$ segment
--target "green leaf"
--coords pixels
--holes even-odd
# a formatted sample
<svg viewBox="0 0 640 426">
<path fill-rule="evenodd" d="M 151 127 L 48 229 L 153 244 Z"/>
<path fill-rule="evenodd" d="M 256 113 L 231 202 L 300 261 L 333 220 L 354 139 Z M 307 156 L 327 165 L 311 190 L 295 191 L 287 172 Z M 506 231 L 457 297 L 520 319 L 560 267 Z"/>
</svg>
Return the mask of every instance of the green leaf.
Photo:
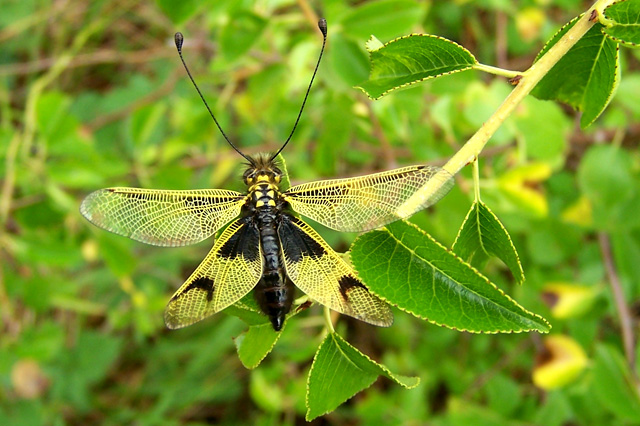
<svg viewBox="0 0 640 426">
<path fill-rule="evenodd" d="M 367 38 L 373 34 L 382 39 L 386 39 L 411 32 L 414 27 L 421 22 L 424 14 L 424 7 L 412 0 L 382 0 L 384 1 L 365 2 L 360 6 L 352 10 L 341 22 L 344 33 L 359 39 Z"/>
<path fill-rule="evenodd" d="M 246 368 L 251 369 L 257 367 L 260 363 L 270 352 L 281 335 L 281 332 L 276 332 L 269 321 L 265 324 L 250 326 L 248 330 L 239 335 L 235 340 L 235 343 L 239 359 Z"/>
<path fill-rule="evenodd" d="M 369 79 L 357 86 L 373 99 L 377 99 L 396 89 L 409 86 L 416 83 L 448 74 L 471 69 L 477 62 L 474 56 L 467 50 L 458 44 L 446 39 L 431 35 L 420 35 L 416 34 L 399 38 L 389 42 L 379 49 L 370 51 L 370 57 L 371 69 Z"/>
<path fill-rule="evenodd" d="M 249 388 L 250 394 L 256 405 L 266 412 L 271 413 L 281 413 L 285 408 L 285 396 L 281 387 L 274 384 L 274 377 L 269 376 L 269 371 L 265 371 L 265 369 L 258 369 L 251 372 Z"/>
<path fill-rule="evenodd" d="M 136 110 L 133 114 L 130 123 L 130 136 L 135 145 L 140 146 L 144 146 L 162 140 L 163 136 L 161 130 L 162 126 L 166 125 L 166 116 L 167 104 L 163 102 L 157 102 L 153 104 L 145 106 Z"/>
<path fill-rule="evenodd" d="M 481 274 L 416 226 L 403 221 L 397 221 L 380 230 L 376 230 L 360 236 L 354 243 L 351 249 L 352 261 L 366 285 L 372 292 L 407 312 L 436 324 L 472 332 L 516 332 L 531 331 L 548 332 L 551 327 L 545 319 L 524 309 Z"/>
<path fill-rule="evenodd" d="M 123 338 L 92 331 L 81 331 L 74 347 L 65 351 L 60 365 L 54 373 L 52 393 L 52 397 L 58 400 L 65 400 L 72 404 L 79 412 L 85 412 L 91 409 L 91 402 L 94 397 L 89 387 L 104 379 L 112 365 L 116 361 L 123 342 Z"/>
<path fill-rule="evenodd" d="M 204 3 L 198 0 L 183 0 L 179 1 L 169 0 L 156 0 L 156 3 L 159 7 L 169 18 L 174 24 L 181 24 L 195 14 Z"/>
<path fill-rule="evenodd" d="M 523 142 L 518 146 L 525 150 L 527 158 L 548 162 L 552 165 L 562 166 L 564 164 L 572 123 L 559 105 L 536 99 L 528 96 L 519 106 L 513 118 L 516 126 L 519 139 Z M 540 123 L 546 123 L 542 127 Z"/>
<path fill-rule="evenodd" d="M 612 145 L 597 145 L 589 148 L 579 166 L 577 176 L 579 186 L 583 193 L 591 203 L 593 210 L 593 220 L 595 229 L 619 230 L 638 225 L 637 207 L 639 186 L 637 174 L 633 171 L 633 162 L 626 151 Z"/>
<path fill-rule="evenodd" d="M 524 282 L 525 278 L 519 256 L 508 232 L 492 211 L 481 200 L 474 203 L 469 211 L 457 236 L 452 248 L 461 258 L 466 260 L 470 263 L 477 264 L 487 257 L 492 256 L 498 257 L 508 266 L 515 278 L 520 283 Z"/>
<path fill-rule="evenodd" d="M 238 354 L 240 360 L 245 367 L 249 369 L 253 369 L 259 365 L 262 361 L 271 351 L 277 342 L 283 332 L 284 328 L 279 332 L 275 332 L 268 316 L 262 313 L 256 301 L 252 291 L 239 301 L 224 310 L 226 314 L 237 317 L 249 325 L 249 329 L 238 336 L 235 340 L 235 344 Z M 284 326 L 285 328 L 290 318 L 296 315 L 307 307 L 306 305 L 294 305 L 287 316 Z"/>
<path fill-rule="evenodd" d="M 328 52 L 329 61 L 333 70 L 348 86 L 353 86 L 367 77 L 368 67 L 366 55 L 356 43 L 340 34 L 335 34 L 331 40 L 331 48 Z"/>
<path fill-rule="evenodd" d="M 540 100 L 554 100 L 566 103 L 583 112 L 580 123 L 582 128 L 589 126 L 602 112 L 608 104 L 619 81 L 618 74 L 619 63 L 618 44 L 602 34 L 603 25 L 595 24 L 544 77 L 531 93 Z M 574 25 L 578 18 L 576 18 L 556 33 L 537 56 L 536 60 L 542 56 Z"/>
<path fill-rule="evenodd" d="M 227 24 L 222 28 L 220 36 L 220 44 L 222 53 L 227 61 L 232 61 L 244 55 L 261 35 L 267 23 L 266 19 L 254 13 L 245 10 L 241 10 L 230 18 Z"/>
<path fill-rule="evenodd" d="M 640 422 L 640 396 L 634 388 L 633 384 L 634 380 L 624 359 L 620 353 L 615 349 L 611 347 L 603 345 L 599 345 L 596 349 L 596 354 L 594 363 L 593 374 L 592 390 L 602 405 L 618 416 L 626 419 L 631 422 L 636 423 Z"/>
<path fill-rule="evenodd" d="M 640 45 L 640 0 L 628 0 L 617 2 L 611 5 L 604 10 L 604 14 L 607 19 L 615 21 L 613 26 L 603 28 L 602 32 L 617 42 L 630 45 L 634 47 Z"/>
<path fill-rule="evenodd" d="M 224 313 L 228 315 L 237 317 L 250 326 L 266 324 L 269 323 L 268 317 L 261 312 L 254 297 L 253 292 L 250 292 L 239 301 L 223 310 Z"/>
<path fill-rule="evenodd" d="M 137 262 L 137 257 L 132 255 L 131 245 L 131 241 L 120 236 L 104 232 L 97 232 L 96 235 L 98 242 L 101 256 L 114 274 L 116 276 L 120 278 L 131 274 L 135 269 Z"/>
<path fill-rule="evenodd" d="M 419 383 L 419 378 L 397 375 L 388 370 L 384 365 L 378 364 L 349 344 L 336 333 L 330 333 L 325 337 L 314 358 L 309 375 L 307 385 L 307 409 L 306 420 L 310 421 L 319 416 L 330 412 L 359 392 L 371 386 L 380 375 L 384 376 L 394 381 L 405 388 L 415 388 Z"/>
</svg>

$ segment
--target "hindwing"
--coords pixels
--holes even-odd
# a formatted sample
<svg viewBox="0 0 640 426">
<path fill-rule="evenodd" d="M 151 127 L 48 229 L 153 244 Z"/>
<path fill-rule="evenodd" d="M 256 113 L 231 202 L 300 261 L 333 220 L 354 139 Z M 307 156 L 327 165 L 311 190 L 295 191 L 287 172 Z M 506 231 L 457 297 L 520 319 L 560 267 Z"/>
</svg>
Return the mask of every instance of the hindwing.
<svg viewBox="0 0 640 426">
<path fill-rule="evenodd" d="M 286 214 L 281 216 L 281 220 L 278 227 L 278 232 L 287 275 L 295 285 L 314 300 L 334 310 L 377 326 L 390 326 L 393 321 L 393 315 L 388 305 L 383 301 L 371 293 L 357 277 L 354 271 L 310 226 L 300 219 Z"/>
<path fill-rule="evenodd" d="M 353 232 L 361 232 L 373 229 L 394 221 L 408 217 L 420 210 L 434 204 L 452 188 L 453 182 L 451 175 L 441 168 L 426 166 L 411 166 L 384 172 L 351 178 L 311 182 L 295 186 L 283 193 L 285 199 L 295 211 L 335 230 Z M 442 180 L 438 191 L 430 196 L 423 196 L 420 190 L 432 179 Z"/>
<path fill-rule="evenodd" d="M 209 237 L 226 224 L 239 215 L 242 206 L 246 200 L 246 196 L 237 192 L 217 189 L 177 191 L 117 187 L 104 189 L 93 192 L 83 200 L 80 210 L 84 217 L 97 226 L 109 231 L 149 244 L 164 246 L 182 246 L 196 243 Z"/>
<path fill-rule="evenodd" d="M 262 256 L 258 229 L 254 222 L 252 217 L 245 217 L 237 220 L 227 227 L 204 260 L 172 297 L 165 310 L 165 322 L 168 327 L 173 329 L 187 326 L 203 319 L 235 303 L 253 289 L 260 279 L 262 274 Z"/>
</svg>

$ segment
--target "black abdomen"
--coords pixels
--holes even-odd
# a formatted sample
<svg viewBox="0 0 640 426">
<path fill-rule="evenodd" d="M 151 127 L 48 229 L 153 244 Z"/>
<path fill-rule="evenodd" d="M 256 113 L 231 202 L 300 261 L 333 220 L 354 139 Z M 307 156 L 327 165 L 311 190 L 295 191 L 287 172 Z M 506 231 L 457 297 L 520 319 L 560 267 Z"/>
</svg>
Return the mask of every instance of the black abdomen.
<svg viewBox="0 0 640 426">
<path fill-rule="evenodd" d="M 267 208 L 260 210 L 257 214 L 257 220 L 260 233 L 260 241 L 263 257 L 263 275 L 256 287 L 254 293 L 258 304 L 261 309 L 269 318 L 273 326 L 274 330 L 278 331 L 282 328 L 286 315 L 291 310 L 295 288 L 284 272 L 280 246 L 276 228 L 276 219 L 275 212 L 271 209 Z"/>
</svg>

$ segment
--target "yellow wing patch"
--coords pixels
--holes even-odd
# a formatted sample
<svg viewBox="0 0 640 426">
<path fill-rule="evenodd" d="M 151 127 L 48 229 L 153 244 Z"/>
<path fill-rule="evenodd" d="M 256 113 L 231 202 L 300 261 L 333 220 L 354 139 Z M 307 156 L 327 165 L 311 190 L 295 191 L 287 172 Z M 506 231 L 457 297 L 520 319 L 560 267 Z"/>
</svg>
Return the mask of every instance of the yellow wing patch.
<svg viewBox="0 0 640 426">
<path fill-rule="evenodd" d="M 453 187 L 453 180 L 450 174 L 438 167 L 420 166 L 411 166 L 384 172 L 352 178 L 311 182 L 292 187 L 283 194 L 294 210 L 299 213 L 335 230 L 353 232 L 362 232 L 376 228 L 397 220 L 406 218 L 420 210 L 432 205 L 442 198 Z M 419 197 L 420 191 L 433 178 L 442 179 L 442 186 L 430 197 Z"/>
<path fill-rule="evenodd" d="M 209 237 L 227 223 L 239 215 L 242 206 L 246 200 L 246 196 L 237 192 L 225 190 L 190 190 L 186 191 L 156 190 L 118 187 L 99 190 L 92 193 L 83 200 L 80 210 L 84 217 L 97 226 L 109 231 L 149 244 L 164 246 L 183 246 L 201 241 Z"/>
<path fill-rule="evenodd" d="M 292 216 L 284 215 L 278 229 L 286 272 L 295 285 L 314 300 L 334 310 L 374 325 L 386 327 L 391 325 L 393 321 L 393 315 L 388 305 L 383 301 L 371 293 L 357 277 L 354 271 L 311 227 L 301 220 Z"/>
<path fill-rule="evenodd" d="M 220 311 L 238 301 L 255 287 L 262 275 L 262 256 L 259 239 L 259 232 L 251 217 L 245 217 L 233 222 L 222 234 L 204 260 L 172 297 L 165 311 L 165 322 L 168 328 L 172 329 L 185 327 Z"/>
</svg>

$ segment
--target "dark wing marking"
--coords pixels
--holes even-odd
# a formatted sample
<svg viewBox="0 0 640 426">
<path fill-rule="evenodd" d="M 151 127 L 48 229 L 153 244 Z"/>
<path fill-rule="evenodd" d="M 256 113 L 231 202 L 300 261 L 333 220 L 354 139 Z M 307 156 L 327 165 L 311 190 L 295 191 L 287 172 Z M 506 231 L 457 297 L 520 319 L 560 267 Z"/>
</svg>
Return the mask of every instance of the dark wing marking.
<svg viewBox="0 0 640 426">
<path fill-rule="evenodd" d="M 184 191 L 162 190 L 152 190 L 120 187 L 99 190 L 92 193 L 83 200 L 80 210 L 84 217 L 97 226 L 107 230 L 145 243 L 162 246 L 181 246 L 196 243 L 209 237 L 227 223 L 239 215 L 242 206 L 246 200 L 246 196 L 238 192 L 223 190 L 192 190 Z"/>
<path fill-rule="evenodd" d="M 165 311 L 165 322 L 168 327 L 173 329 L 187 326 L 203 319 L 231 305 L 239 300 L 255 287 L 262 275 L 262 259 L 259 236 L 259 232 L 251 217 L 245 217 L 237 220 L 227 227 L 204 260 L 172 297 Z"/>
<path fill-rule="evenodd" d="M 453 179 L 449 173 L 437 167 L 421 166 L 413 166 L 359 177 L 313 182 L 295 186 L 286 191 L 283 195 L 295 211 L 326 226 L 339 231 L 360 232 L 376 228 L 399 219 L 403 219 L 435 203 L 445 195 L 453 185 Z M 423 187 L 433 178 L 440 188 L 430 195 Z"/>
<path fill-rule="evenodd" d="M 371 293 L 357 277 L 354 270 L 308 225 L 300 219 L 287 215 L 283 215 L 278 227 L 278 231 L 287 275 L 295 284 L 299 288 L 314 300 L 334 310 L 378 326 L 390 326 L 393 321 L 392 312 L 386 303 Z"/>
</svg>

